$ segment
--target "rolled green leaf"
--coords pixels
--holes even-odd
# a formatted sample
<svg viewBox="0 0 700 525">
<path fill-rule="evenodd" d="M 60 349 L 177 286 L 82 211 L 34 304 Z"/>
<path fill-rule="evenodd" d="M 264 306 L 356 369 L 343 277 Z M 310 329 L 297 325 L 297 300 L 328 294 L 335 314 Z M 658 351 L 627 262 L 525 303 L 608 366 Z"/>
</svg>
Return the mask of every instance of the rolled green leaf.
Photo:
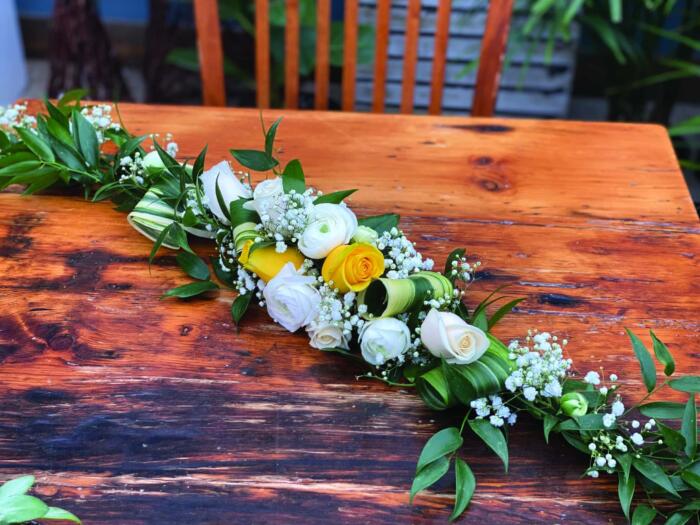
<svg viewBox="0 0 700 525">
<path fill-rule="evenodd" d="M 412 310 L 423 305 L 426 300 L 450 297 L 453 292 L 453 286 L 449 280 L 441 274 L 434 272 L 422 271 L 403 279 L 393 279 L 381 278 L 372 282 L 367 289 L 358 295 L 358 305 L 366 305 L 367 311 L 362 315 L 366 318 L 389 317 Z"/>
<path fill-rule="evenodd" d="M 136 206 L 133 211 L 128 214 L 127 219 L 128 223 L 141 234 L 153 241 L 157 239 L 161 232 L 176 220 L 176 214 L 174 208 L 162 200 L 162 193 L 157 187 L 152 187 L 146 193 Z M 162 244 L 166 247 L 172 249 L 178 249 L 177 239 L 172 235 L 168 235 Z"/>
<path fill-rule="evenodd" d="M 452 395 L 446 378 L 442 368 L 439 366 L 416 378 L 416 385 L 417 391 L 427 406 L 434 410 L 444 410 L 454 405 L 456 401 Z"/>
<path fill-rule="evenodd" d="M 252 222 L 244 222 L 233 229 L 234 244 L 235 246 L 236 252 L 240 254 L 245 244 L 250 240 L 256 241 L 254 240 L 261 235 L 259 233 L 256 229 L 256 224 Z"/>
</svg>

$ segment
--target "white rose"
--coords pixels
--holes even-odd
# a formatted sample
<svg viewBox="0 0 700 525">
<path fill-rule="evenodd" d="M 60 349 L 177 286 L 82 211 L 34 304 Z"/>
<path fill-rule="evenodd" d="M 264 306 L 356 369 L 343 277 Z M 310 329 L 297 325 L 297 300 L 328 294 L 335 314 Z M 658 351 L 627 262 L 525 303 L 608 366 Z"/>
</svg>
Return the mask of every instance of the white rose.
<svg viewBox="0 0 700 525">
<path fill-rule="evenodd" d="M 269 315 L 277 322 L 291 332 L 295 332 L 300 328 L 307 325 L 317 316 L 321 298 L 318 291 L 312 284 L 316 282 L 314 277 L 299 274 L 292 263 L 287 263 L 274 278 L 270 280 L 264 288 L 263 293 L 266 302 Z"/>
<path fill-rule="evenodd" d="M 369 363 L 376 366 L 385 363 L 387 360 L 395 358 L 406 352 L 410 344 L 410 331 L 405 323 L 395 318 L 388 317 L 374 320 L 365 324 L 360 332 L 360 345 L 363 358 Z"/>
<path fill-rule="evenodd" d="M 355 233 L 358 226 L 357 218 L 351 210 L 344 205 L 326 203 L 314 206 L 309 225 L 306 228 L 298 242 L 298 248 L 305 256 L 314 259 L 321 259 L 327 256 L 335 247 L 348 243 Z"/>
<path fill-rule="evenodd" d="M 251 198 L 251 193 L 250 189 L 243 185 L 233 172 L 228 162 L 222 161 L 203 173 L 200 177 L 202 188 L 211 211 L 223 224 L 230 224 L 221 208 L 216 191 L 217 181 L 221 195 L 226 206 L 230 206 L 230 203 L 240 198 Z"/>
<path fill-rule="evenodd" d="M 456 314 L 448 312 L 440 312 L 432 308 L 421 325 L 421 339 L 424 345 L 434 356 L 444 358 L 449 364 L 469 364 L 479 359 L 489 347 L 489 340 L 486 334 L 480 329 L 467 323 Z"/>
<path fill-rule="evenodd" d="M 276 197 L 284 193 L 282 180 L 279 176 L 262 181 L 256 185 L 253 194 L 253 201 L 248 202 L 243 206 L 247 209 L 256 211 L 260 215 L 268 215 L 273 222 L 277 220 L 281 214 L 281 210 L 275 210 L 272 205 L 275 201 Z"/>
<path fill-rule="evenodd" d="M 310 346 L 319 349 L 336 348 L 349 349 L 349 338 L 344 334 L 343 329 L 335 324 L 312 322 L 306 329 L 310 339 Z"/>
</svg>

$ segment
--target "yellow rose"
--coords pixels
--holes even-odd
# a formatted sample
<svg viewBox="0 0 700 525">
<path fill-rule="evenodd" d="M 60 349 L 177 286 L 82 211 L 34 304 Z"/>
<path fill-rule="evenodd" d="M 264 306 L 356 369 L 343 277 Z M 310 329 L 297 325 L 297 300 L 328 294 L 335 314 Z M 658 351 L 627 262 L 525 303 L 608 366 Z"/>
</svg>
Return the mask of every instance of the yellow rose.
<svg viewBox="0 0 700 525">
<path fill-rule="evenodd" d="M 263 281 L 268 282 L 289 262 L 292 262 L 297 269 L 301 267 L 305 259 L 303 255 L 299 252 L 297 248 L 288 247 L 284 253 L 277 253 L 275 245 L 257 248 L 250 255 L 250 249 L 253 243 L 253 240 L 248 240 L 244 245 L 238 259 L 240 263 L 245 269 L 253 272 L 259 276 Z"/>
<path fill-rule="evenodd" d="M 357 243 L 349 245 L 342 245 L 335 248 L 329 253 L 322 267 L 322 276 L 327 282 L 332 280 L 340 292 L 345 293 L 350 291 L 359 292 L 368 287 L 371 281 L 380 277 L 384 271 L 384 258 L 381 252 L 375 247 L 368 244 Z"/>
</svg>

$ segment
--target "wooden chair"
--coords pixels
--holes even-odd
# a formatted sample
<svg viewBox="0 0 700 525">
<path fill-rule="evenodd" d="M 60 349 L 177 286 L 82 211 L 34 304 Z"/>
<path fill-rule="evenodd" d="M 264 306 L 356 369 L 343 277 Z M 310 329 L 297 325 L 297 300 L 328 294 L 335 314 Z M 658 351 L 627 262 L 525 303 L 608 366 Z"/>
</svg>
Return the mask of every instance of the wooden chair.
<svg viewBox="0 0 700 525">
<path fill-rule="evenodd" d="M 490 0 L 482 44 L 475 92 L 472 107 L 472 115 L 481 117 L 493 115 L 514 0 Z M 204 105 L 223 107 L 226 103 L 223 67 L 223 56 L 217 0 L 194 0 L 195 17 Z M 341 101 L 342 110 L 350 111 L 354 109 L 358 37 L 358 0 L 345 0 L 344 27 L 344 41 Z M 331 0 L 317 0 L 317 31 L 315 85 L 315 109 L 327 109 L 330 78 L 330 40 Z M 285 50 L 286 48 L 284 107 L 297 109 L 299 100 L 299 0 L 286 0 Z M 257 106 L 268 109 L 270 102 L 270 57 L 269 0 L 255 0 Z M 412 113 L 413 107 L 421 5 L 421 0 L 408 0 L 405 49 L 400 110 L 404 113 Z M 440 114 L 448 45 L 451 0 L 439 0 L 429 106 L 429 114 Z M 374 71 L 373 112 L 383 112 L 386 88 L 391 0 L 377 0 L 376 37 Z"/>
</svg>

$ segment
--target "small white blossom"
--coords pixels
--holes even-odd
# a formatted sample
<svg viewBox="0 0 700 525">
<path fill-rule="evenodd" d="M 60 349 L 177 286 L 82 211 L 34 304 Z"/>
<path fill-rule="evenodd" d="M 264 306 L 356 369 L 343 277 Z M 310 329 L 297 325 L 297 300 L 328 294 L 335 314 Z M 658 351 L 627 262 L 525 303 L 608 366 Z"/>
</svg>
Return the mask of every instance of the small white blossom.
<svg viewBox="0 0 700 525">
<path fill-rule="evenodd" d="M 635 445 L 640 446 L 644 443 L 644 439 L 642 435 L 639 433 L 635 433 L 630 436 L 631 441 L 635 444 Z"/>
<path fill-rule="evenodd" d="M 597 385 L 600 384 L 600 377 L 598 373 L 594 371 L 589 371 L 584 378 L 585 382 L 593 385 Z"/>
<path fill-rule="evenodd" d="M 605 414 L 603 417 L 603 423 L 604 427 L 609 428 L 613 426 L 616 418 L 614 414 Z"/>
</svg>

